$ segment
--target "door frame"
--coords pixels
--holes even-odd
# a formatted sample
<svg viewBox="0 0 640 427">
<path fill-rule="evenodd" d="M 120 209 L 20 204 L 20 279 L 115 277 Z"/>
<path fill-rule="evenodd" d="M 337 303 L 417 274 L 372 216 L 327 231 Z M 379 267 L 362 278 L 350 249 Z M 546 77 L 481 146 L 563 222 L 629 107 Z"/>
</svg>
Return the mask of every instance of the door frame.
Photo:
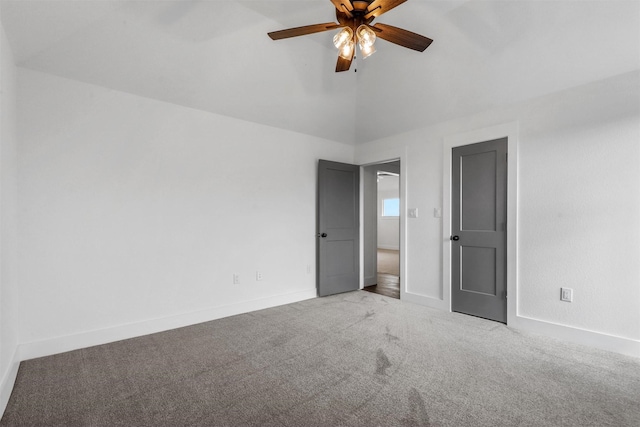
<svg viewBox="0 0 640 427">
<path fill-rule="evenodd" d="M 406 204 L 407 196 L 406 192 L 407 186 L 407 159 L 406 148 L 384 150 L 368 153 L 361 153 L 361 156 L 357 156 L 360 167 L 361 175 L 360 186 L 360 206 L 364 207 L 364 201 L 363 197 L 364 193 L 363 187 L 364 183 L 363 174 L 364 167 L 372 165 L 396 161 L 400 161 L 400 222 L 399 226 L 400 230 L 399 244 L 400 250 L 400 300 L 405 299 L 406 269 L 407 240 L 406 235 L 406 216 L 407 208 Z M 360 208 L 360 228 L 361 235 L 360 242 L 360 289 L 364 288 L 364 209 Z"/>
<path fill-rule="evenodd" d="M 398 218 L 399 222 L 398 237 L 398 249 L 400 257 L 399 262 L 400 275 L 402 273 L 402 263 L 403 249 L 401 240 L 403 220 L 403 199 L 404 201 L 402 182 L 402 162 L 400 158 L 384 161 L 376 162 L 360 166 L 361 176 L 360 180 L 361 184 L 361 197 L 360 201 L 361 211 L 361 250 L 362 254 L 361 259 L 361 289 L 366 286 L 365 280 L 367 279 L 365 269 L 367 263 L 365 259 L 365 240 L 367 236 L 367 230 L 365 230 L 365 225 L 364 216 L 369 206 L 365 206 L 365 201 L 364 199 L 366 195 L 365 188 L 367 181 L 364 176 L 366 168 L 391 163 L 398 163 L 400 167 L 399 170 L 398 194 L 400 201 L 400 214 Z M 377 219 L 378 209 L 377 198 L 379 195 L 377 185 L 376 186 L 376 221 Z M 376 252 L 377 250 L 378 236 L 376 230 Z M 403 297 L 401 291 L 400 299 Z M 402 281 L 402 274 L 399 279 Z M 402 282 L 399 287 L 402 289 Z"/>
<path fill-rule="evenodd" d="M 451 224 L 452 184 L 451 180 L 452 168 L 452 148 L 473 144 L 506 137 L 508 155 L 507 168 L 507 248 L 506 252 L 507 260 L 507 324 L 512 325 L 516 323 L 518 294 L 517 271 L 517 163 L 518 134 L 519 123 L 516 121 L 495 126 L 452 135 L 445 137 L 443 145 L 443 208 L 442 212 L 443 272 L 443 301 L 446 307 L 451 311 L 451 246 Z"/>
</svg>

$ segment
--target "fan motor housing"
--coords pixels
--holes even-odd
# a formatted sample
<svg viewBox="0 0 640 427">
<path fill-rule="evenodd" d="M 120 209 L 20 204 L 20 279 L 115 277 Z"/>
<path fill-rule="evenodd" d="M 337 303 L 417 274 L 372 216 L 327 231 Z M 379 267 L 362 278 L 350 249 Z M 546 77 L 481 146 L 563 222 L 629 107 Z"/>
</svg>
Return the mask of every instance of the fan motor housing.
<svg viewBox="0 0 640 427">
<path fill-rule="evenodd" d="M 359 0 L 356 0 L 352 1 L 352 4 L 354 11 L 360 12 L 364 12 L 367 8 L 371 2 L 369 1 Z"/>
</svg>

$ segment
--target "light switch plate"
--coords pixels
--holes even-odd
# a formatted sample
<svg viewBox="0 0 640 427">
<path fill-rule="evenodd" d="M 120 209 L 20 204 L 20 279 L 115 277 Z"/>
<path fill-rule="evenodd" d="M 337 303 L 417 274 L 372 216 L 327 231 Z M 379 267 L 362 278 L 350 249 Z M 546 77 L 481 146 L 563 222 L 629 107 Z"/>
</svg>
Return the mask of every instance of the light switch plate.
<svg viewBox="0 0 640 427">
<path fill-rule="evenodd" d="M 416 208 L 409 208 L 408 211 L 408 217 L 411 218 L 417 218 L 418 216 L 418 209 Z"/>
</svg>

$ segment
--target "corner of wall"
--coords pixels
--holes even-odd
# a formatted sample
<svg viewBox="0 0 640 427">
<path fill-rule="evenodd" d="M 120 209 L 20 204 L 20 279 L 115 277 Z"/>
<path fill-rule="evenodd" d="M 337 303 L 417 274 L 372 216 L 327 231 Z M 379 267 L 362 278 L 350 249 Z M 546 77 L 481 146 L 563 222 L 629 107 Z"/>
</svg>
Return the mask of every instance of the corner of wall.
<svg viewBox="0 0 640 427">
<path fill-rule="evenodd" d="M 17 375 L 20 363 L 18 356 L 18 347 L 14 351 L 12 359 L 8 364 L 8 368 L 0 381 L 0 419 L 6 408 L 10 398 Z"/>
<path fill-rule="evenodd" d="M 0 267 L 0 416 L 4 411 L 9 400 L 18 371 L 19 362 L 18 353 L 17 287 L 16 270 L 17 224 L 17 189 L 16 130 L 16 68 L 11 48 L 2 25 L 0 23 L 0 111 Z"/>
</svg>

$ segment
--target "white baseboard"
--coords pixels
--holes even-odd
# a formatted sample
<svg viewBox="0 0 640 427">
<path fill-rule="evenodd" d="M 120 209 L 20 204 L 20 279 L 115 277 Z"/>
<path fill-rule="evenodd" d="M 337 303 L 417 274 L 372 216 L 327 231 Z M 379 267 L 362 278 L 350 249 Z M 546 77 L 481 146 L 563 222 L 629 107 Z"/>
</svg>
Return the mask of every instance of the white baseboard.
<svg viewBox="0 0 640 427">
<path fill-rule="evenodd" d="M 401 301 L 411 303 L 436 309 L 446 311 L 450 311 L 445 302 L 441 299 L 413 293 L 407 292 L 403 292 L 401 295 Z"/>
<path fill-rule="evenodd" d="M 16 347 L 13 354 L 12 358 L 8 366 L 7 370 L 0 381 L 0 418 L 3 415 L 10 398 L 15 382 L 17 375 L 19 367 L 20 361 L 18 358 L 18 348 Z"/>
<path fill-rule="evenodd" d="M 603 350 L 609 351 L 640 358 L 640 341 L 582 329 L 570 326 L 558 324 L 536 319 L 521 316 L 517 316 L 515 324 L 512 322 L 507 326 L 526 331 L 543 335 L 577 344 L 593 347 Z"/>
<path fill-rule="evenodd" d="M 399 251 L 399 246 L 383 245 L 379 245 L 378 244 L 377 249 L 392 250 Z"/>
<path fill-rule="evenodd" d="M 205 322 L 244 313 L 273 307 L 314 298 L 318 295 L 314 287 L 306 290 L 228 305 L 210 308 L 203 310 L 155 319 L 98 330 L 44 340 L 20 344 L 18 354 L 18 361 L 26 360 L 103 344 L 169 330 Z"/>
<path fill-rule="evenodd" d="M 509 320 L 508 327 L 542 335 L 576 344 L 583 345 L 630 356 L 640 358 L 640 341 L 587 330 L 565 325 L 558 324 L 522 316 L 516 316 L 514 321 Z M 441 299 L 407 292 L 401 293 L 401 301 L 416 304 L 445 311 L 450 311 L 448 303 Z"/>
</svg>

